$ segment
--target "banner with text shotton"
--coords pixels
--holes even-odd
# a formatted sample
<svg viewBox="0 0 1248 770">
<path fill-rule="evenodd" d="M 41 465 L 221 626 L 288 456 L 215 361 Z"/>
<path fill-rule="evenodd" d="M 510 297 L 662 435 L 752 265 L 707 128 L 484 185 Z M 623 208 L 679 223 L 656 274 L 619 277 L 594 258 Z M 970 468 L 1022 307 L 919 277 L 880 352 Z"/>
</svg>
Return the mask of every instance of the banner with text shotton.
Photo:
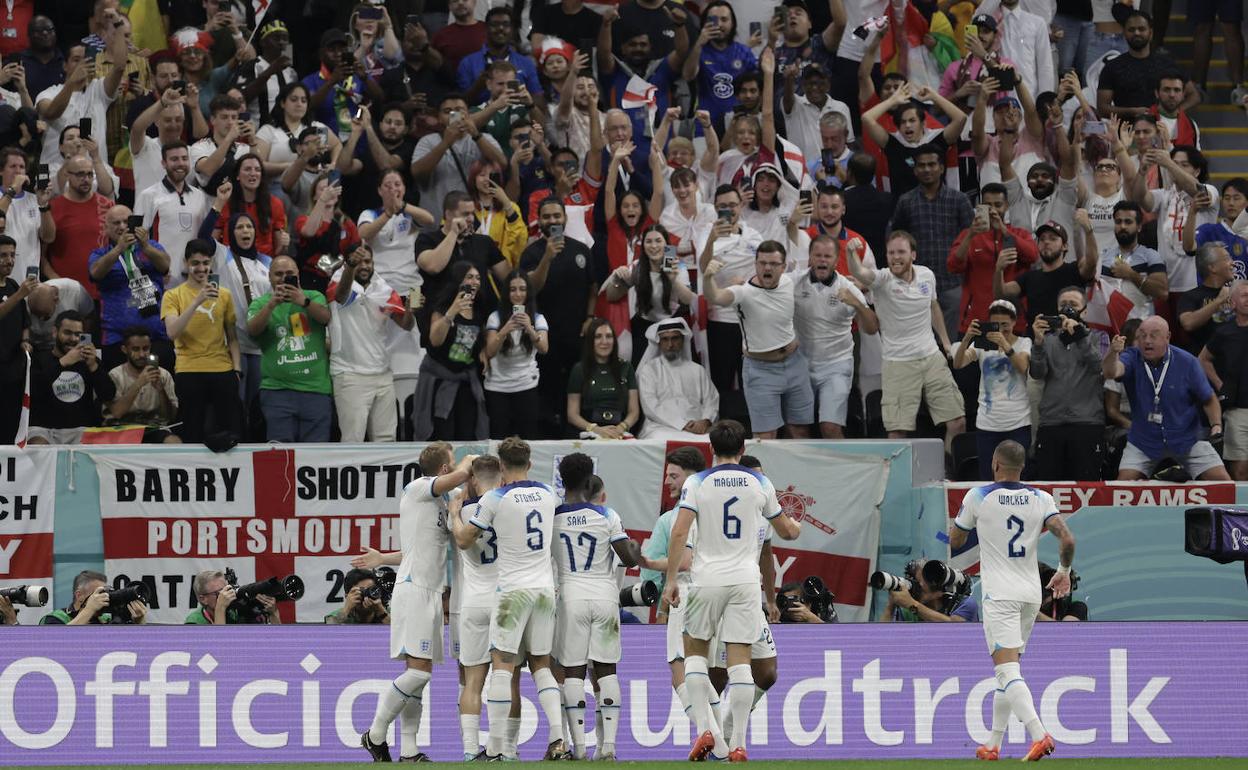
<svg viewBox="0 0 1248 770">
<path fill-rule="evenodd" d="M 99 477 L 105 570 L 116 584 L 139 579 L 149 584 L 152 608 L 149 623 L 180 623 L 196 604 L 191 580 L 199 570 L 233 568 L 241 582 L 298 574 L 308 590 L 297 604 L 282 603 L 283 621 L 318 622 L 343 602 L 342 582 L 350 558 L 368 546 L 386 551 L 399 550 L 397 513 L 404 484 L 420 476 L 417 445 L 377 446 L 359 448 L 305 447 L 224 454 L 91 452 Z M 879 545 L 879 506 L 888 476 L 888 463 L 881 458 L 772 444 L 757 447 L 766 472 L 774 483 L 787 513 L 803 521 L 803 533 L 795 543 L 774 542 L 778 584 L 819 574 L 837 597 L 837 610 L 845 621 L 866 621 L 870 595 L 866 587 Z M 534 445 L 532 479 L 555 483 L 556 459 L 575 450 L 592 454 L 606 485 L 608 500 L 635 539 L 644 540 L 669 501 L 662 488 L 666 442 L 543 442 Z M 460 451 L 486 451 L 486 444 L 460 446 Z M 812 459 L 820 462 L 818 474 L 809 471 Z"/>
<path fill-rule="evenodd" d="M 52 450 L 22 450 L 15 447 L 2 447 L 0 451 L 0 589 L 29 586 L 46 588 L 51 606 L 53 586 L 53 553 L 54 535 L 56 452 Z M 17 610 L 19 624 L 33 624 L 51 608 L 27 608 L 18 606 Z"/>
<path fill-rule="evenodd" d="M 91 643 L 49 643 L 48 629 L 9 628 L 0 652 L 0 765 L 158 763 L 364 762 L 358 736 L 370 724 L 378 694 L 390 687 L 398 665 L 386 658 L 387 628 L 354 626 L 163 628 L 109 627 L 90 630 Z M 988 735 L 995 679 L 979 625 L 860 625 L 834 627 L 780 626 L 774 629 L 780 654 L 778 680 L 750 718 L 750 759 L 970 758 Z M 1240 623 L 1038 623 L 1029 644 L 1025 672 L 1042 720 L 1057 742 L 1057 757 L 1165 757 L 1248 756 L 1242 716 L 1248 706 L 1248 639 Z M 685 757 L 693 732 L 670 685 L 661 627 L 625 626 L 619 675 L 625 691 L 616 751 L 621 760 L 675 760 Z M 437 761 L 458 761 L 461 755 L 455 664 L 436 665 L 425 699 L 419 745 Z M 538 759 L 546 747 L 530 679 L 523 676 L 522 758 Z M 1022 725 L 1012 719 L 1002 756 L 1017 760 L 1028 745 Z M 1180 655 L 1176 651 L 1197 649 L 1207 655 Z"/>
</svg>

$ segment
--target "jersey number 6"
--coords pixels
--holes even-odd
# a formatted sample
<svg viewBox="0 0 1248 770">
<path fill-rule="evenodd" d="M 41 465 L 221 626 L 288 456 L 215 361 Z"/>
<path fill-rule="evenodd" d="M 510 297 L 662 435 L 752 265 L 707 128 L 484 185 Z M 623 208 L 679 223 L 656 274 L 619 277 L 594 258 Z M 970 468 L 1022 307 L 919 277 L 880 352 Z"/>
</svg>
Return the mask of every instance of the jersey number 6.
<svg viewBox="0 0 1248 770">
<path fill-rule="evenodd" d="M 526 517 L 526 531 L 528 535 L 526 542 L 530 550 L 537 551 L 543 550 L 544 542 L 544 536 L 542 530 L 534 526 L 534 522 L 539 525 L 543 522 L 541 514 L 538 510 L 531 510 Z"/>
<path fill-rule="evenodd" d="M 723 533 L 726 538 L 731 540 L 740 538 L 741 534 L 741 519 L 730 514 L 730 509 L 733 504 L 738 501 L 739 497 L 733 496 L 726 501 L 723 506 Z"/>
</svg>

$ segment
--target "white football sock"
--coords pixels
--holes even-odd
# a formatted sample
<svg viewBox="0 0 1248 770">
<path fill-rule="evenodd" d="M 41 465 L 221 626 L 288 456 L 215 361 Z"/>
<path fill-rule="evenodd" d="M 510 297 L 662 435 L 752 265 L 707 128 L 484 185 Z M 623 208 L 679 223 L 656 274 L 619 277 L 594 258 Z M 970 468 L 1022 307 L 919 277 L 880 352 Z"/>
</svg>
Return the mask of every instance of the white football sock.
<svg viewBox="0 0 1248 770">
<path fill-rule="evenodd" d="M 563 684 L 563 702 L 568 721 L 571 739 L 574 750 L 574 755 L 577 759 L 584 757 L 585 743 L 585 719 L 586 705 L 584 691 L 584 679 L 566 677 Z"/>
<path fill-rule="evenodd" d="M 686 681 L 692 709 L 692 715 L 699 735 L 704 732 L 710 731 L 715 740 L 715 750 L 724 752 L 717 755 L 725 759 L 727 754 L 719 724 L 712 712 L 712 697 L 714 690 L 710 682 L 706 658 L 701 656 L 690 656 L 686 658 Z"/>
<path fill-rule="evenodd" d="M 992 723 L 991 734 L 987 746 L 998 749 L 1001 747 L 1011 711 L 1011 705 L 1003 690 L 998 688 L 994 690 L 992 710 Z"/>
<path fill-rule="evenodd" d="M 400 757 L 412 757 L 420 753 L 418 746 L 418 737 L 423 707 L 423 698 L 408 698 L 400 714 Z"/>
<path fill-rule="evenodd" d="M 600 694 L 598 705 L 598 711 L 602 718 L 602 731 L 598 734 L 599 743 L 598 753 L 614 754 L 616 739 L 618 733 L 621 704 L 621 689 L 619 681 L 616 675 L 610 675 L 598 679 Z"/>
<path fill-rule="evenodd" d="M 729 668 L 728 699 L 733 722 L 733 727 L 729 742 L 731 748 L 744 747 L 749 715 L 752 707 L 755 690 L 750 664 L 739 664 Z"/>
<path fill-rule="evenodd" d="M 521 726 L 521 717 L 507 717 L 505 721 L 505 732 L 506 736 L 503 751 L 504 756 L 511 758 L 518 758 L 518 737 Z"/>
<path fill-rule="evenodd" d="M 486 749 L 488 755 L 496 756 L 504 752 L 504 742 L 509 711 L 511 707 L 511 688 L 512 672 L 495 668 L 491 674 L 487 691 L 487 711 L 489 725 Z"/>
<path fill-rule="evenodd" d="M 549 668 L 543 668 L 533 672 L 533 679 L 538 692 L 539 703 L 546 717 L 549 729 L 547 743 L 563 739 L 563 702 L 558 684 Z M 582 717 L 582 735 L 583 733 L 583 715 Z"/>
<path fill-rule="evenodd" d="M 1003 690 L 1012 711 L 1024 724 L 1032 741 L 1037 741 L 1044 737 L 1045 730 L 1035 709 L 1031 692 L 1021 675 L 1020 664 L 1016 662 L 995 665 L 995 672 L 998 683 Z"/>
<path fill-rule="evenodd" d="M 430 673 L 413 669 L 406 670 L 392 682 L 392 686 L 381 695 L 372 725 L 369 730 L 369 740 L 376 745 L 385 742 L 388 728 L 404 709 L 409 700 L 414 699 L 419 702 L 422 697 L 424 689 L 430 678 Z"/>
<path fill-rule="evenodd" d="M 460 723 L 464 754 L 474 756 L 479 752 L 480 748 L 479 742 L 480 732 L 480 713 L 476 714 L 460 714 Z"/>
</svg>

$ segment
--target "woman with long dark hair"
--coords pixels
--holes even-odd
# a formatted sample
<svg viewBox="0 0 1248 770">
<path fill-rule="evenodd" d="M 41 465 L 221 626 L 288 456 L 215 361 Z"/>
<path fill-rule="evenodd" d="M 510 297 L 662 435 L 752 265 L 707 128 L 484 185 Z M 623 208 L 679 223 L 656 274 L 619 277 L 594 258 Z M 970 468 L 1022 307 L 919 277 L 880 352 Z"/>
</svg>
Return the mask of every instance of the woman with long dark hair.
<svg viewBox="0 0 1248 770">
<path fill-rule="evenodd" d="M 548 326 L 544 316 L 536 311 L 536 293 L 532 289 L 528 274 L 517 270 L 512 272 L 505 281 L 507 297 L 487 319 L 484 358 L 488 361 L 484 385 L 491 438 L 500 439 L 515 435 L 525 438 L 536 438 L 540 404 L 538 392 L 539 372 L 535 356 L 548 352 Z"/>
<path fill-rule="evenodd" d="M 466 262 L 458 262 L 450 267 L 450 279 L 442 293 L 433 302 L 429 332 L 429 345 L 421 365 L 413 407 L 413 438 L 418 441 L 435 440 L 457 441 L 486 439 L 488 432 L 484 393 L 478 368 L 478 357 L 485 344 L 484 328 L 486 320 L 482 289 L 482 276 L 476 266 Z"/>
<path fill-rule="evenodd" d="M 307 128 L 313 128 L 324 137 L 329 154 L 327 165 L 332 165 L 342 147 L 341 141 L 321 122 L 312 120 L 308 110 L 310 97 L 307 87 L 301 82 L 292 82 L 283 87 L 278 96 L 270 115 L 270 121 L 258 129 L 257 137 L 266 143 L 256 153 L 262 157 L 266 174 L 275 179 L 280 177 L 298 157 L 299 138 Z"/>
<path fill-rule="evenodd" d="M 632 364 L 619 358 L 617 339 L 609 322 L 601 318 L 592 318 L 585 333 L 582 358 L 571 370 L 567 390 L 566 420 L 582 437 L 591 438 L 620 439 L 629 436 L 640 418 L 639 390 Z"/>
<path fill-rule="evenodd" d="M 518 264 L 520 256 L 527 244 L 528 230 L 518 205 L 509 198 L 505 192 L 502 168 L 496 163 L 486 160 L 477 160 L 470 165 L 468 177 L 472 186 L 469 192 L 476 205 L 476 217 L 480 225 L 480 233 L 490 236 L 511 266 Z"/>
<path fill-rule="evenodd" d="M 675 259 L 674 251 L 668 248 L 672 240 L 667 230 L 660 224 L 650 224 L 641 234 L 641 256 L 630 266 L 621 266 L 615 270 L 607 282 L 605 292 L 607 300 L 613 302 L 628 297 L 632 306 L 631 321 L 631 333 L 633 344 L 631 359 L 634 369 L 638 366 L 646 348 L 646 332 L 653 323 L 672 317 L 683 306 L 691 306 L 696 297 L 690 288 L 687 268 L 683 270 Z"/>
<path fill-rule="evenodd" d="M 255 153 L 247 153 L 236 160 L 230 178 L 232 188 L 229 200 L 220 216 L 228 221 L 233 212 L 245 212 L 250 216 L 256 227 L 256 247 L 260 252 L 273 256 L 286 255 L 290 242 L 285 208 L 281 201 L 269 191 L 269 186 L 264 170 L 263 159 Z M 226 232 L 224 244 L 229 245 L 230 233 Z"/>
</svg>

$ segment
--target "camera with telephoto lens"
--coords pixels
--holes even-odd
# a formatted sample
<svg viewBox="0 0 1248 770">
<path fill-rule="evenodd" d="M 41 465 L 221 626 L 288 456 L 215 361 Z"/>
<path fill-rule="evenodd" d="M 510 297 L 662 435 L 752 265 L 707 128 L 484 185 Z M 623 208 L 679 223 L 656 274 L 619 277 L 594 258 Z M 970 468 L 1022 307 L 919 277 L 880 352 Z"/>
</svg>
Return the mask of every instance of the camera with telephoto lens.
<svg viewBox="0 0 1248 770">
<path fill-rule="evenodd" d="M 971 579 L 963 572 L 951 567 L 944 562 L 936 560 L 929 560 L 923 564 L 921 572 L 924 580 L 930 588 L 955 593 L 969 592 L 971 585 Z"/>
<path fill-rule="evenodd" d="M 139 601 L 149 604 L 149 593 L 148 586 L 141 582 L 132 582 L 125 586 L 107 590 L 108 604 L 106 610 L 112 617 L 112 623 L 129 623 L 134 621 L 129 609 L 130 602 Z"/>
<path fill-rule="evenodd" d="M 37 607 L 45 606 L 49 597 L 48 590 L 45 586 L 23 585 L 10 588 L 0 588 L 0 598 L 8 599 L 14 606 Z"/>
<path fill-rule="evenodd" d="M 825 623 L 839 622 L 835 607 L 835 594 L 828 590 L 823 580 L 818 576 L 809 576 L 802 582 L 802 600 L 811 611 Z"/>
<path fill-rule="evenodd" d="M 236 598 L 233 605 L 247 622 L 256 623 L 266 623 L 268 616 L 266 609 L 258 600 L 259 595 L 269 596 L 279 602 L 286 601 L 296 601 L 303 596 L 305 588 L 303 580 L 296 575 L 290 575 L 284 578 L 271 577 L 265 580 L 239 586 L 236 574 L 232 568 L 226 568 L 225 573 L 226 582 L 235 589 Z"/>
<path fill-rule="evenodd" d="M 392 596 L 396 581 L 396 572 L 391 568 L 383 566 L 373 571 L 374 585 L 361 591 L 361 597 L 381 602 L 388 605 Z"/>
<path fill-rule="evenodd" d="M 873 589 L 889 591 L 905 590 L 910 591 L 913 586 L 913 581 L 906 577 L 899 577 L 883 571 L 876 571 L 871 576 L 869 580 L 869 584 Z"/>
<path fill-rule="evenodd" d="M 619 594 L 619 601 L 621 606 L 629 607 L 654 606 L 659 600 L 660 592 L 657 584 L 650 579 L 624 587 Z"/>
</svg>

